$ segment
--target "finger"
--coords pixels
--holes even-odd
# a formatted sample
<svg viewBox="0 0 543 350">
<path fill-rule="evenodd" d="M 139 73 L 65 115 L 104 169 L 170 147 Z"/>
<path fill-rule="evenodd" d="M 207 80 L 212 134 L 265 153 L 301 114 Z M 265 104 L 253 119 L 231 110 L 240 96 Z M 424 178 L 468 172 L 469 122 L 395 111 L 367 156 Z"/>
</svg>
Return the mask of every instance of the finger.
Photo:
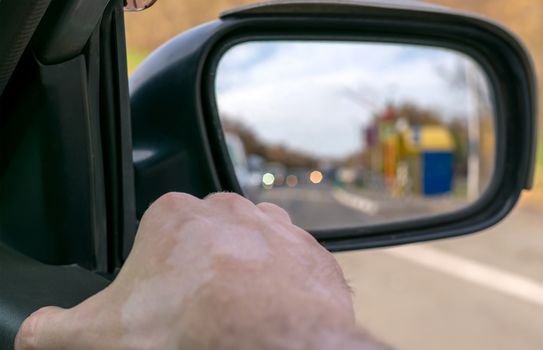
<svg viewBox="0 0 543 350">
<path fill-rule="evenodd" d="M 255 211 L 255 205 L 249 200 L 238 194 L 230 192 L 216 192 L 218 193 L 213 193 L 204 198 L 204 202 L 211 206 L 215 208 L 221 208 L 227 210 L 227 212 L 238 212 L 248 214 Z"/>
<path fill-rule="evenodd" d="M 169 192 L 164 194 L 151 204 L 147 211 L 152 211 L 156 208 L 160 211 L 165 211 L 163 210 L 172 211 L 170 210 L 177 211 L 192 207 L 202 202 L 200 199 L 187 193 L 175 192 Z"/>
<path fill-rule="evenodd" d="M 262 203 L 257 204 L 257 206 L 262 212 L 271 217 L 284 222 L 291 223 L 292 223 L 291 219 L 288 213 L 282 208 L 274 204 L 266 202 L 262 202 Z"/>
<path fill-rule="evenodd" d="M 204 212 L 204 205 L 203 201 L 187 193 L 174 192 L 170 192 L 163 195 L 154 202 L 151 205 L 145 212 L 142 217 L 136 235 L 134 243 L 144 240 L 146 236 L 153 240 L 155 235 L 164 228 L 167 229 L 173 225 L 178 225 L 197 215 L 199 215 Z"/>
</svg>

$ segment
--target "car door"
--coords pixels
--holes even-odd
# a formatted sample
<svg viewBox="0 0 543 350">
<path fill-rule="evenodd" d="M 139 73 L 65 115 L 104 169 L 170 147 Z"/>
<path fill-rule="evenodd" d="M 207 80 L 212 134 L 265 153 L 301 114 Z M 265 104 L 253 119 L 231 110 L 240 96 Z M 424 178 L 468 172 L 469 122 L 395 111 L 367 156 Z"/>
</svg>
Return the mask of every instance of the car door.
<svg viewBox="0 0 543 350">
<path fill-rule="evenodd" d="M 0 5 L 2 78 L 0 110 L 1 136 L 0 227 L 0 349 L 10 348 L 21 321 L 39 307 L 48 304 L 70 307 L 105 287 L 130 247 L 128 241 L 136 227 L 131 156 L 131 142 L 124 40 L 123 5 L 122 1 L 2 1 Z"/>
</svg>

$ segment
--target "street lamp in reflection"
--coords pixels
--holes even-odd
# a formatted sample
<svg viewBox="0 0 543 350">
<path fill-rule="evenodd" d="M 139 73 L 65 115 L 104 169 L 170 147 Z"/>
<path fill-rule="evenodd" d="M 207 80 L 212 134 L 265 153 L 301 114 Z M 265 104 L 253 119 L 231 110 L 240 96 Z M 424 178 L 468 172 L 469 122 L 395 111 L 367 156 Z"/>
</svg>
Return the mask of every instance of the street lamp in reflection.
<svg viewBox="0 0 543 350">
<path fill-rule="evenodd" d="M 296 175 L 288 175 L 286 179 L 286 183 L 288 187 L 295 187 L 298 183 L 298 179 Z"/>
<path fill-rule="evenodd" d="M 323 174 L 320 171 L 316 170 L 311 172 L 309 177 L 310 181 L 314 184 L 318 184 L 322 182 L 323 178 Z"/>
<path fill-rule="evenodd" d="M 262 181 L 264 188 L 269 189 L 271 189 L 272 188 L 275 181 L 275 177 L 273 174 L 269 173 L 265 173 L 262 177 Z"/>
</svg>

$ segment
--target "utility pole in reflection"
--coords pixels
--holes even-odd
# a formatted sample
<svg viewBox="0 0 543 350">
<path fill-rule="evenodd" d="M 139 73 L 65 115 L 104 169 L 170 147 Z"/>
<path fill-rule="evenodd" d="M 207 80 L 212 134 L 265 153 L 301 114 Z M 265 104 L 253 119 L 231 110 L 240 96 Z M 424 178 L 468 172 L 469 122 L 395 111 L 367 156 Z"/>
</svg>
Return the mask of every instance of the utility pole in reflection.
<svg viewBox="0 0 543 350">
<path fill-rule="evenodd" d="M 468 142 L 467 177 L 467 196 L 469 201 L 477 199 L 479 195 L 480 169 L 480 122 L 479 118 L 480 110 L 479 106 L 478 79 L 476 69 L 471 61 L 463 60 L 467 92 Z"/>
</svg>

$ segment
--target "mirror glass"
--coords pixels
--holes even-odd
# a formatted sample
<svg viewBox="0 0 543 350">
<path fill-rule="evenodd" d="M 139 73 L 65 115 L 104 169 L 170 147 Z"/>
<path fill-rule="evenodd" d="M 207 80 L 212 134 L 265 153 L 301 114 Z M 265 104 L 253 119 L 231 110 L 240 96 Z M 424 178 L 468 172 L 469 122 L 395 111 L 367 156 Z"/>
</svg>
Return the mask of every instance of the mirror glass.
<svg viewBox="0 0 543 350">
<path fill-rule="evenodd" d="M 473 59 L 462 53 L 448 49 L 407 44 L 361 42 L 299 41 L 250 41 L 233 46 L 223 55 L 218 63 L 214 88 L 218 112 L 222 123 L 226 144 L 238 181 L 246 196 L 254 202 L 272 202 L 287 210 L 294 223 L 306 229 L 333 229 L 380 224 L 434 216 L 459 210 L 480 198 L 493 176 L 495 157 L 495 131 L 492 92 L 485 72 Z"/>
</svg>

